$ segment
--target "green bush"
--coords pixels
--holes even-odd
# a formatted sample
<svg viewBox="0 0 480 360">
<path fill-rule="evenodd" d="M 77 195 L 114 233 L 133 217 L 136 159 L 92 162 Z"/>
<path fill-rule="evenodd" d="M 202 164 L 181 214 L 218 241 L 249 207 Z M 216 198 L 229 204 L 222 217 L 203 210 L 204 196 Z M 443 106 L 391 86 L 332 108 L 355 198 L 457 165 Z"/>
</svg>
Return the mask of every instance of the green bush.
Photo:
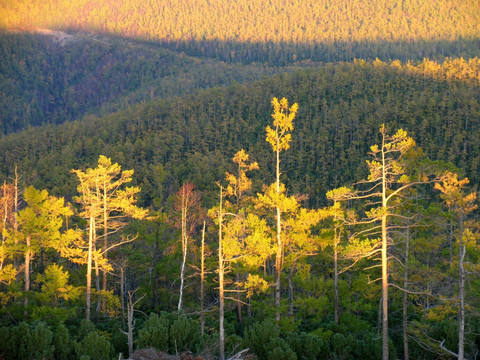
<svg viewBox="0 0 480 360">
<path fill-rule="evenodd" d="M 77 338 L 78 342 L 79 341 L 86 337 L 87 335 L 96 330 L 95 326 L 91 321 L 87 321 L 84 319 L 83 318 L 78 329 Z"/>
<path fill-rule="evenodd" d="M 194 353 L 200 350 L 199 348 L 200 340 L 200 329 L 198 323 L 194 320 L 186 317 L 180 314 L 177 319 L 175 319 L 171 325 L 170 330 L 170 349 L 171 353 L 183 352 L 188 350 L 194 352 Z"/>
<path fill-rule="evenodd" d="M 330 351 L 328 343 L 324 340 L 315 335 L 302 332 L 301 334 L 296 333 L 292 333 L 287 336 L 286 340 L 294 352 L 296 353 L 298 360 L 304 360 L 323 359 L 328 358 Z"/>
<path fill-rule="evenodd" d="M 347 337 L 340 333 L 337 333 L 332 336 L 331 342 L 332 350 L 333 350 L 332 354 L 334 358 L 341 358 L 345 359 L 349 358 L 352 351 L 352 347 L 354 344 L 354 339 L 351 335 Z"/>
<path fill-rule="evenodd" d="M 55 347 L 53 344 L 53 334 L 49 327 L 43 322 L 38 322 L 31 333 L 31 338 L 32 338 L 30 358 L 34 359 L 43 360 L 48 360 L 54 358 L 54 351 Z"/>
<path fill-rule="evenodd" d="M 30 355 L 32 352 L 33 343 L 32 345 L 32 337 L 30 327 L 26 322 L 22 322 L 22 323 L 11 330 L 10 334 L 14 343 L 14 350 L 9 356 L 12 360 L 16 359 L 23 360 L 30 359 Z"/>
<path fill-rule="evenodd" d="M 266 320 L 266 321 L 255 323 L 247 328 L 245 329 L 244 340 L 244 347 L 247 348 L 257 356 L 259 360 L 266 360 L 268 355 L 266 346 L 270 343 L 270 341 L 279 337 L 279 332 L 273 320 Z"/>
<path fill-rule="evenodd" d="M 266 345 L 267 351 L 267 360 L 297 360 L 297 356 L 286 341 L 280 338 L 274 338 Z"/>
<path fill-rule="evenodd" d="M 2 339 L 0 342 L 0 359 L 6 358 L 6 354 L 12 354 L 15 348 L 15 342 L 14 342 L 12 337 L 10 334 L 10 328 L 3 326 L 4 327 L 0 327 L 0 339 Z"/>
<path fill-rule="evenodd" d="M 73 343 L 68 330 L 62 322 L 55 329 L 54 333 L 53 342 L 55 348 L 54 352 L 54 356 L 56 360 L 67 360 L 72 357 L 73 349 Z"/>
<path fill-rule="evenodd" d="M 113 349 L 111 344 L 104 336 L 99 334 L 95 331 L 91 332 L 78 343 L 76 343 L 76 350 L 77 356 L 81 359 L 86 357 L 92 360 L 112 360 Z"/>
<path fill-rule="evenodd" d="M 159 317 L 157 314 L 152 313 L 149 319 L 145 322 L 143 326 L 138 333 L 137 346 L 139 349 L 148 348 L 152 347 L 160 351 L 169 351 L 169 323 L 168 319 L 164 316 Z"/>
</svg>

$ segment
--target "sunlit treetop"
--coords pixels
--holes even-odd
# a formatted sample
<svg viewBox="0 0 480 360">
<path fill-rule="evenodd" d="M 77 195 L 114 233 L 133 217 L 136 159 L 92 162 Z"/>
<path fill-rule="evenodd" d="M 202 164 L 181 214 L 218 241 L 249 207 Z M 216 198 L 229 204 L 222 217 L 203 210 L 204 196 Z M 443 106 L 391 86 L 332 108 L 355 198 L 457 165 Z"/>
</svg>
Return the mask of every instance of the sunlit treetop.
<svg viewBox="0 0 480 360">
<path fill-rule="evenodd" d="M 474 210 L 478 207 L 475 203 L 476 199 L 476 193 L 472 192 L 468 194 L 465 193 L 465 186 L 469 184 L 469 179 L 465 178 L 461 180 L 458 179 L 458 173 L 446 172 L 442 177 L 441 182 L 435 184 L 434 188 L 438 190 L 442 193 L 441 197 L 444 199 L 446 204 L 455 211 L 459 212 L 468 213 Z"/>
<path fill-rule="evenodd" d="M 293 130 L 293 120 L 294 120 L 299 108 L 297 103 L 295 103 L 290 107 L 286 98 L 283 98 L 279 101 L 275 96 L 272 101 L 272 105 L 274 111 L 272 115 L 274 129 L 267 125 L 266 132 L 267 132 L 266 141 L 271 144 L 273 151 L 277 151 L 286 150 L 290 148 L 291 134 L 288 132 Z"/>
<path fill-rule="evenodd" d="M 226 195 L 236 197 L 238 202 L 242 197 L 243 192 L 251 188 L 252 181 L 248 178 L 246 173 L 249 171 L 259 169 L 258 162 L 252 162 L 248 163 L 249 159 L 249 154 L 246 153 L 244 149 L 242 149 L 236 153 L 233 159 L 234 163 L 238 164 L 237 175 L 226 172 L 226 179 L 228 183 L 226 190 Z"/>
</svg>

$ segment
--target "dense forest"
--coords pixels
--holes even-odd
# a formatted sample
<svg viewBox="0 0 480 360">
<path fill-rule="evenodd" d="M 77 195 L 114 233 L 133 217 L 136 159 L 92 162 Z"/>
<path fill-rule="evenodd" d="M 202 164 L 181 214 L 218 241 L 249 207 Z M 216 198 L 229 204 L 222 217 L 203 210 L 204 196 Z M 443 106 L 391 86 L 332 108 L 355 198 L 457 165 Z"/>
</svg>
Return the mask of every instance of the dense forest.
<svg viewBox="0 0 480 360">
<path fill-rule="evenodd" d="M 39 33 L 24 33 L 0 32 L 0 55 L 3 59 L 0 65 L 0 133 L 5 134 L 19 131 L 28 127 L 46 124 L 57 124 L 80 118 L 87 114 L 102 115 L 126 108 L 131 105 L 156 98 L 168 98 L 189 94 L 196 90 L 218 86 L 222 87 L 237 82 L 241 83 L 253 81 L 278 72 L 280 69 L 262 64 L 227 64 L 223 61 L 193 58 L 182 53 L 171 51 L 154 43 L 134 42 L 111 36 L 102 36 L 86 33 L 67 34 L 63 32 L 43 30 Z M 299 66 L 291 66 L 281 71 L 299 68 Z"/>
<path fill-rule="evenodd" d="M 480 349 L 480 244 L 476 193 L 480 178 L 480 9 L 475 1 L 300 1 L 153 1 L 20 1 L 0 2 L 0 309 L 0 359 L 223 359 L 296 360 L 325 359 L 475 359 Z"/>
<path fill-rule="evenodd" d="M 320 61 L 350 61 L 355 58 L 380 59 L 420 60 L 424 57 L 441 58 L 448 56 L 471 57 L 479 54 L 478 25 L 480 17 L 476 0 L 457 1 L 447 0 L 428 2 L 417 0 L 379 0 L 366 3 L 360 0 L 283 1 L 279 3 L 260 0 L 239 0 L 228 2 L 223 0 L 197 1 L 144 1 L 140 3 L 131 0 L 113 1 L 77 0 L 38 1 L 12 0 L 0 4 L 0 26 L 19 29 L 50 28 L 72 30 L 84 30 L 159 41 L 172 49 L 182 50 L 196 56 L 216 57 L 226 61 L 249 62 L 253 61 L 268 62 L 279 65 L 306 59 Z"/>
</svg>

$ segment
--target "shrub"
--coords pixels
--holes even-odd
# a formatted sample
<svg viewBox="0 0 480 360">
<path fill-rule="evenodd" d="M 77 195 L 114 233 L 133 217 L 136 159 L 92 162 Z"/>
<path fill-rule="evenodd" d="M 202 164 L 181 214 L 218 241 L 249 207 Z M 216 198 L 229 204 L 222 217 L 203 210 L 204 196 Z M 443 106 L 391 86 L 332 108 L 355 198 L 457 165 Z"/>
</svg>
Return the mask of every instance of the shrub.
<svg viewBox="0 0 480 360">
<path fill-rule="evenodd" d="M 32 351 L 32 339 L 30 327 L 27 323 L 23 322 L 16 327 L 11 330 L 10 334 L 14 343 L 14 350 L 8 358 L 22 360 L 29 359 Z"/>
<path fill-rule="evenodd" d="M 282 339 L 277 337 L 272 339 L 266 346 L 267 350 L 267 360 L 297 360 L 297 356 L 286 341 Z"/>
<path fill-rule="evenodd" d="M 189 350 L 193 352 L 197 352 L 199 350 L 198 347 L 200 343 L 200 331 L 199 326 L 197 322 L 182 315 L 175 319 L 171 325 L 170 330 L 170 349 L 171 353 L 183 352 Z"/>
<path fill-rule="evenodd" d="M 30 358 L 35 359 L 48 360 L 54 358 L 54 350 L 55 348 L 52 341 L 53 339 L 53 334 L 49 327 L 43 322 L 38 322 L 31 333 L 31 338 L 32 338 Z"/>
<path fill-rule="evenodd" d="M 247 348 L 257 356 L 259 360 L 263 360 L 267 359 L 267 349 L 266 347 L 269 343 L 272 340 L 279 337 L 279 332 L 275 324 L 272 320 L 267 320 L 259 323 L 255 323 L 249 327 L 245 330 L 244 341 L 244 347 Z"/>
<path fill-rule="evenodd" d="M 101 360 L 111 360 L 113 351 L 112 345 L 104 336 L 99 334 L 95 331 L 91 332 L 78 343 L 76 343 L 76 353 L 79 358 L 86 357 L 90 359 Z"/>
<path fill-rule="evenodd" d="M 315 335 L 302 332 L 301 334 L 295 333 L 290 333 L 286 340 L 292 349 L 297 355 L 298 360 L 304 360 L 323 359 L 328 358 L 330 351 L 328 343 L 322 339 Z"/>
<path fill-rule="evenodd" d="M 54 354 L 56 360 L 67 360 L 72 357 L 73 349 L 73 343 L 69 333 L 67 329 L 63 323 L 60 323 L 56 328 L 54 332 L 53 343 L 55 347 Z"/>
<path fill-rule="evenodd" d="M 169 345 L 169 323 L 168 319 L 164 316 L 160 317 L 156 314 L 152 313 L 149 319 L 144 323 L 143 327 L 139 330 L 137 342 L 137 347 L 140 349 L 148 348 L 152 347 L 160 351 L 164 351 L 168 352 L 169 350 L 168 343 Z"/>
</svg>

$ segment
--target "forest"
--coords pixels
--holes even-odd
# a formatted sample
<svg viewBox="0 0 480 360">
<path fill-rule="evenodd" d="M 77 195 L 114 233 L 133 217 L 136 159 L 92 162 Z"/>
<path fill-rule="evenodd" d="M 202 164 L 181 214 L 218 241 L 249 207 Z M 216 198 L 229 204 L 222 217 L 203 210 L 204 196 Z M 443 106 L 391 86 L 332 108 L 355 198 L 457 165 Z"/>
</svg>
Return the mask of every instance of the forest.
<svg viewBox="0 0 480 360">
<path fill-rule="evenodd" d="M 316 1 L 180 1 L 7 1 L 0 3 L 0 228 L 0 359 L 224 359 L 295 360 L 326 359 L 476 359 L 480 347 L 480 247 L 477 194 L 480 177 L 480 9 L 475 1 Z"/>
</svg>

